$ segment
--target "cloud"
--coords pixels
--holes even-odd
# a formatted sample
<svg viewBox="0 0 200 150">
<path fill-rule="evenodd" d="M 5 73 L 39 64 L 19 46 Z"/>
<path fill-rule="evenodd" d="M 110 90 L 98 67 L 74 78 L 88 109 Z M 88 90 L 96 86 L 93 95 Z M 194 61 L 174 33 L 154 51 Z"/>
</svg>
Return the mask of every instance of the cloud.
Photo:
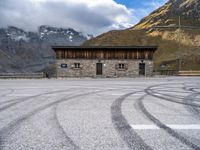
<svg viewBox="0 0 200 150">
<path fill-rule="evenodd" d="M 73 28 L 79 31 L 90 33 L 97 34 L 107 31 L 111 29 L 117 29 L 126 28 L 132 26 L 134 22 L 134 17 L 133 13 L 134 11 L 121 4 L 116 3 L 114 0 L 0 0 L 0 17 L 1 15 L 0 27 L 5 27 L 9 25 L 13 25 L 24 29 L 33 31 L 37 29 L 40 25 L 49 25 L 57 27 L 68 27 Z"/>
<path fill-rule="evenodd" d="M 169 0 L 154 0 L 152 1 L 146 2 L 145 1 L 144 6 L 150 9 L 153 9 L 154 10 L 162 6 L 162 5 L 168 1 Z"/>
<path fill-rule="evenodd" d="M 142 3 L 141 4 L 143 5 L 138 6 L 134 9 L 132 9 L 133 18 L 134 22 L 133 22 L 134 24 L 139 22 L 142 18 L 147 16 L 152 12 L 165 4 L 168 0 L 147 0 Z"/>
</svg>

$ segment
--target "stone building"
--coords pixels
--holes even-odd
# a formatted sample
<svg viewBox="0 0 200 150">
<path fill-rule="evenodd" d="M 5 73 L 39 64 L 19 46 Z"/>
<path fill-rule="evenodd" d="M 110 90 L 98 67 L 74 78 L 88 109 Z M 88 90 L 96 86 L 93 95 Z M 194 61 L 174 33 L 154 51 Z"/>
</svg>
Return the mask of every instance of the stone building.
<svg viewBox="0 0 200 150">
<path fill-rule="evenodd" d="M 94 46 L 90 47 L 82 46 L 52 46 L 52 49 L 56 52 L 56 57 L 57 77 L 126 77 L 147 76 L 151 76 L 153 72 L 153 55 L 157 48 L 156 46 L 112 46 L 114 47 L 108 46 Z"/>
</svg>

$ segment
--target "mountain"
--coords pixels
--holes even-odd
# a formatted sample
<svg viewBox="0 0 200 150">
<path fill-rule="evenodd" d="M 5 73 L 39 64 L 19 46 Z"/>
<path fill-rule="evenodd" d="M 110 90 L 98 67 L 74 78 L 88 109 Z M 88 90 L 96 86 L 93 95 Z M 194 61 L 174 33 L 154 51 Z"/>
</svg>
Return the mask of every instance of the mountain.
<svg viewBox="0 0 200 150">
<path fill-rule="evenodd" d="M 170 0 L 159 8 L 144 18 L 137 24 L 131 28 L 124 30 L 112 31 L 103 34 L 97 37 L 87 41 L 82 45 L 146 45 L 144 46 L 152 45 L 157 45 L 158 49 L 154 56 L 156 70 L 165 69 L 176 69 L 176 59 L 181 59 L 181 70 L 200 70 L 200 0 Z"/>
<path fill-rule="evenodd" d="M 0 29 L 0 72 L 35 72 L 40 71 L 49 65 L 53 64 L 55 60 L 55 55 L 51 48 L 52 45 L 67 45 L 72 46 L 81 44 L 88 39 L 92 38 L 92 35 L 88 35 L 80 32 L 78 32 L 72 29 L 57 28 L 49 26 L 40 26 L 37 32 L 28 32 L 23 30 L 16 27 L 11 26 L 9 27 Z"/>
<path fill-rule="evenodd" d="M 144 18 L 135 26 L 133 28 L 141 29 L 146 28 L 151 28 L 155 26 L 175 26 L 179 24 L 179 15 L 181 18 L 181 23 L 185 26 L 190 26 L 199 27 L 200 25 L 200 1 L 198 0 L 169 0 L 166 4 L 153 12 L 148 16 Z"/>
</svg>

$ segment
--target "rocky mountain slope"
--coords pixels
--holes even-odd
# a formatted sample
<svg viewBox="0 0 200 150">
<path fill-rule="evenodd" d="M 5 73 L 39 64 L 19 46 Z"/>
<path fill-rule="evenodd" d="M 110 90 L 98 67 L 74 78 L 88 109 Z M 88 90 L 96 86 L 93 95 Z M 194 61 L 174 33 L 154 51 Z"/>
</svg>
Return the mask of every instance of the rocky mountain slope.
<svg viewBox="0 0 200 150">
<path fill-rule="evenodd" d="M 200 1 L 198 0 L 169 0 L 166 4 L 153 12 L 148 16 L 142 19 L 137 25 L 133 27 L 133 29 L 137 28 L 138 29 L 151 28 L 155 26 L 175 26 L 179 24 L 179 15 L 181 18 L 181 24 L 184 26 L 192 26 L 196 27 L 200 26 Z"/>
<path fill-rule="evenodd" d="M 11 26 L 7 28 L 1 28 L 0 31 L 0 72 L 35 72 L 39 71 L 43 69 L 50 64 L 54 64 L 54 53 L 51 48 L 52 45 L 79 45 L 93 36 L 85 34 L 76 31 L 72 29 L 57 28 L 48 26 L 43 26 L 39 27 L 38 32 L 27 32 L 22 29 Z"/>
<path fill-rule="evenodd" d="M 200 70 L 200 0 L 169 0 L 166 4 L 154 11 L 148 16 L 144 18 L 137 24 L 132 28 L 120 31 L 111 31 L 107 33 L 101 35 L 84 43 L 84 45 L 157 45 L 159 46 L 158 50 L 155 54 L 154 58 L 155 62 L 155 70 L 166 69 L 176 69 L 176 58 L 181 59 L 181 70 Z"/>
</svg>

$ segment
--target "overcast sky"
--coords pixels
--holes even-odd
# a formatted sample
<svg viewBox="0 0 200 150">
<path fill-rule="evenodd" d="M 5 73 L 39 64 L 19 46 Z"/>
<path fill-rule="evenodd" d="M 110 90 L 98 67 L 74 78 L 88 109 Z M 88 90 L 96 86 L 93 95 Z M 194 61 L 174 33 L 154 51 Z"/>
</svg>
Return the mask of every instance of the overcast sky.
<svg viewBox="0 0 200 150">
<path fill-rule="evenodd" d="M 58 27 L 63 27 L 67 28 L 69 27 L 82 32 L 89 33 L 96 35 L 109 30 L 116 29 L 120 29 L 127 28 L 134 25 L 136 23 L 143 17 L 149 14 L 150 12 L 164 4 L 168 0 L 0 0 L 0 27 L 5 27 L 9 25 L 15 26 L 27 30 L 36 31 L 39 25 L 48 25 Z"/>
</svg>

